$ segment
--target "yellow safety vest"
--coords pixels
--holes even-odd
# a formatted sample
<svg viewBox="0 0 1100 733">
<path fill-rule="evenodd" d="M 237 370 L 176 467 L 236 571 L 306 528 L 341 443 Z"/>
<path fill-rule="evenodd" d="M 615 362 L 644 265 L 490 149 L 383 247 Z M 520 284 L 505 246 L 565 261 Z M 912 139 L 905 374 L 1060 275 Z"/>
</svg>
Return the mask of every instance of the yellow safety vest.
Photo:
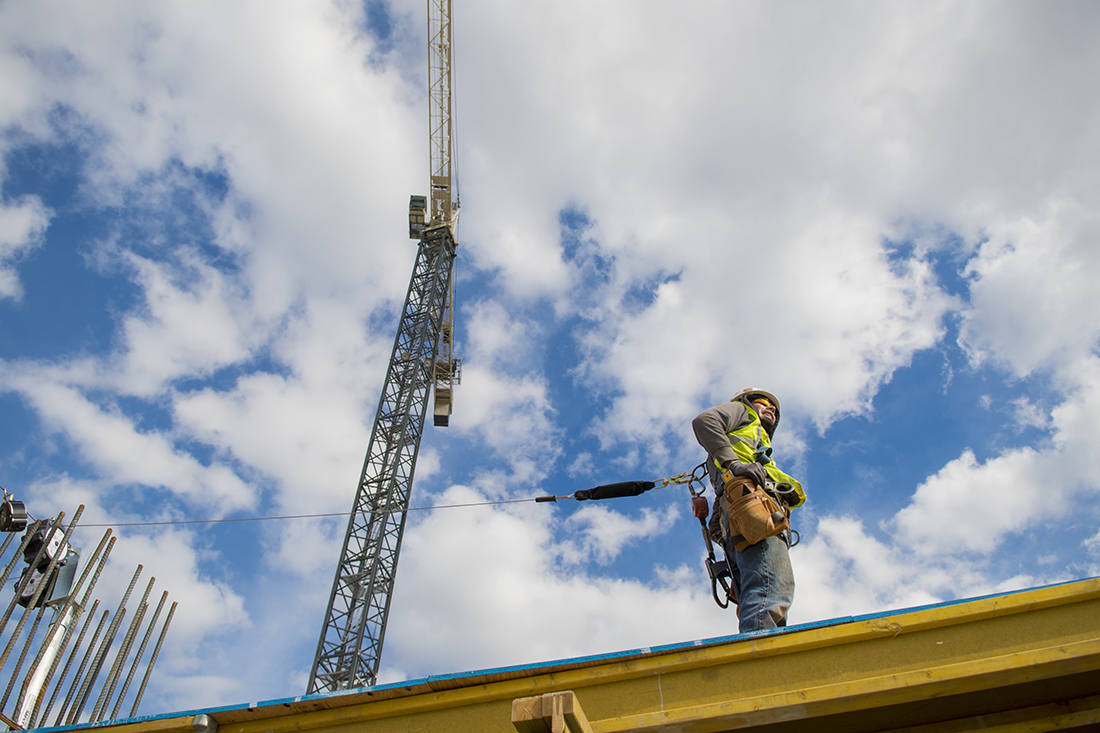
<svg viewBox="0 0 1100 733">
<path fill-rule="evenodd" d="M 728 433 L 734 453 L 741 462 L 746 464 L 755 462 L 757 453 L 761 447 L 771 449 L 770 438 L 763 426 L 756 412 L 746 405 L 751 421 L 746 425 Z M 764 466 L 766 472 L 775 483 L 788 483 L 793 487 L 796 498 L 788 498 L 789 507 L 794 508 L 801 506 L 807 499 L 801 484 L 792 477 L 780 470 L 769 456 L 769 461 Z"/>
</svg>

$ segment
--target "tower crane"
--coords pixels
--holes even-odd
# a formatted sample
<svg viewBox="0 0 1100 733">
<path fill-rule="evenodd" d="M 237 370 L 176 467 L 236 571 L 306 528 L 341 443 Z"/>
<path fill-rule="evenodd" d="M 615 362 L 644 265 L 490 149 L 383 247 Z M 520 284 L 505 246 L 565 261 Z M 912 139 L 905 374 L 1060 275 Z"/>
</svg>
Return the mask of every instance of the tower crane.
<svg viewBox="0 0 1100 733">
<path fill-rule="evenodd" d="M 455 237 L 459 208 L 452 163 L 452 81 L 451 0 L 428 0 L 430 163 L 430 197 L 411 196 L 409 212 L 410 238 L 419 239 L 418 250 L 325 616 L 306 694 L 370 686 L 376 679 L 419 446 L 431 391 L 434 386 L 433 424 L 446 427 L 452 410 L 453 387 L 460 379 L 461 363 L 453 354 L 453 264 L 458 244 Z"/>
</svg>

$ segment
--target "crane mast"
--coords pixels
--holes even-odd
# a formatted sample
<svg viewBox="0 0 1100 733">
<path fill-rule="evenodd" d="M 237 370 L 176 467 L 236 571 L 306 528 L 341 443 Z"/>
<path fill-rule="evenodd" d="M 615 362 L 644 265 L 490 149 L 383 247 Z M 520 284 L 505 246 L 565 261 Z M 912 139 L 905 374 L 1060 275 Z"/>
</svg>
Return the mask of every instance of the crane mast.
<svg viewBox="0 0 1100 733">
<path fill-rule="evenodd" d="M 457 243 L 455 233 L 459 209 L 452 164 L 451 0 L 429 0 L 429 110 L 431 149 L 430 206 L 423 196 L 412 196 L 409 209 L 410 237 L 419 239 L 418 251 L 343 545 L 306 693 L 310 694 L 369 686 L 376 680 L 418 451 L 433 385 L 435 394 L 434 425 L 447 426 L 451 412 L 453 387 L 460 375 L 460 364 L 453 354 L 453 265 Z"/>
</svg>

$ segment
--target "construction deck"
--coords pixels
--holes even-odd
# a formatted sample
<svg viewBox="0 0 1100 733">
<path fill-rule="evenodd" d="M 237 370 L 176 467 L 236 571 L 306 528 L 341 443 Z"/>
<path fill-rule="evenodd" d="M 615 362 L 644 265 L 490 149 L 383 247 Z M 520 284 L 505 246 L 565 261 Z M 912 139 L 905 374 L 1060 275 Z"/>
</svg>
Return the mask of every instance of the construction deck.
<svg viewBox="0 0 1100 733">
<path fill-rule="evenodd" d="M 45 730 L 84 730 L 111 727 L 115 733 L 247 733 L 287 733 L 310 730 L 320 733 L 573 731 L 579 733 L 767 731 L 771 733 L 906 731 L 1029 733 L 1052 730 L 1100 730 L 1100 579 L 1094 579 L 866 616 L 843 618 L 775 630 L 568 660 L 431 677 L 336 694 L 317 695 L 129 720 Z"/>
</svg>

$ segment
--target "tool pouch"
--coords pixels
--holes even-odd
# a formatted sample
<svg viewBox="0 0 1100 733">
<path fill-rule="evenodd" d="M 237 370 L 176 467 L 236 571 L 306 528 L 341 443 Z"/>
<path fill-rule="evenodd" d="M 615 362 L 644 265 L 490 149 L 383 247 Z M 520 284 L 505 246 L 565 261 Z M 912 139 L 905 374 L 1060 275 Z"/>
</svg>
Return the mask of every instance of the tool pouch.
<svg viewBox="0 0 1100 733">
<path fill-rule="evenodd" d="M 735 477 L 724 485 L 724 498 L 729 511 L 729 525 L 735 550 L 740 551 L 768 537 L 776 535 L 789 528 L 789 522 L 786 513 L 775 499 L 770 496 L 749 477 Z"/>
</svg>

